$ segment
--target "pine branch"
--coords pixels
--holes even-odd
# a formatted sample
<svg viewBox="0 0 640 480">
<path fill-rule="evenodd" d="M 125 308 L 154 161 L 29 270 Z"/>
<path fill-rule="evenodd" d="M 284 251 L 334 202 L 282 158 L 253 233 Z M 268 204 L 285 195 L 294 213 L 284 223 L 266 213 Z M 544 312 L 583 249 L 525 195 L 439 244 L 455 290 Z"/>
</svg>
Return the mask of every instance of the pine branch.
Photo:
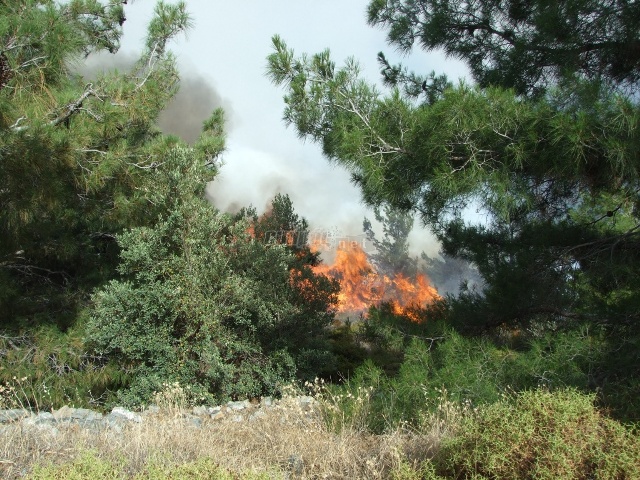
<svg viewBox="0 0 640 480">
<path fill-rule="evenodd" d="M 100 98 L 97 92 L 93 88 L 93 84 L 89 83 L 85 88 L 85 90 L 79 98 L 65 107 L 63 113 L 45 125 L 54 127 L 69 121 L 72 116 L 82 109 L 83 103 L 88 97 L 93 96 Z M 18 123 L 25 118 L 21 117 L 9 128 L 15 132 L 20 132 L 29 129 L 29 125 L 19 126 Z"/>
</svg>

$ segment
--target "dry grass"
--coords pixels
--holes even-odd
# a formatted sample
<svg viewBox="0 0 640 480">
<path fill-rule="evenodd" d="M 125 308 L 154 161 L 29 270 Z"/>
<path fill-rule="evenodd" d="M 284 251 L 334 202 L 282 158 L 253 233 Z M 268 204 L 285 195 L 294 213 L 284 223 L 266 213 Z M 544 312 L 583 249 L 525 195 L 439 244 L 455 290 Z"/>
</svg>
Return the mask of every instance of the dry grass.
<svg viewBox="0 0 640 480">
<path fill-rule="evenodd" d="M 438 441 L 434 436 L 399 430 L 389 435 L 373 435 L 345 424 L 338 434 L 327 427 L 327 423 L 318 410 L 304 412 L 294 400 L 285 400 L 276 409 L 263 409 L 264 415 L 251 420 L 235 421 L 231 413 L 221 420 L 205 419 L 200 427 L 196 427 L 175 408 L 164 409 L 161 413 L 146 418 L 142 423 L 129 425 L 121 432 L 110 430 L 92 433 L 78 427 L 61 428 L 56 435 L 45 429 L 22 427 L 16 424 L 4 427 L 0 432 L 0 471 L 3 478 L 18 478 L 30 472 L 35 465 L 68 462 L 90 449 L 97 457 L 118 465 L 124 464 L 124 471 L 131 475 L 141 472 L 150 464 L 169 467 L 208 458 L 221 467 L 237 473 L 247 472 L 266 473 L 269 478 L 295 478 L 370 479 L 387 478 L 401 465 L 424 459 Z"/>
</svg>

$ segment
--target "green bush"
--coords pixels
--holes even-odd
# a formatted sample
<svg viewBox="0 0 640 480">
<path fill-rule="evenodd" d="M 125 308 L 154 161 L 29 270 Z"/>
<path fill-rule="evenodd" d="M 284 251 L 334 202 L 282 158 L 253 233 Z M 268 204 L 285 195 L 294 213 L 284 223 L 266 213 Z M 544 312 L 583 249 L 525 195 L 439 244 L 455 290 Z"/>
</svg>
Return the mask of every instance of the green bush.
<svg viewBox="0 0 640 480">
<path fill-rule="evenodd" d="M 126 372 L 102 356 L 90 353 L 84 342 L 84 322 L 81 314 L 77 324 L 63 333 L 54 325 L 40 326 L 22 334 L 4 332 L 0 337 L 0 350 L 5 353 L 0 364 L 0 408 L 29 408 L 35 410 L 49 410 L 66 404 L 78 407 L 96 408 L 113 396 L 112 391 L 116 390 L 127 381 Z"/>
<path fill-rule="evenodd" d="M 147 464 L 140 467 L 140 471 L 132 475 L 122 462 L 100 458 L 96 452 L 89 451 L 82 454 L 70 462 L 37 466 L 27 478 L 33 480 L 123 480 L 128 478 L 141 480 L 145 479 L 168 480 L 196 480 L 205 478 L 211 480 L 230 480 L 241 478 L 258 480 L 263 479 L 274 478 L 265 474 L 255 474 L 247 471 L 241 475 L 229 471 L 215 464 L 212 460 L 205 458 L 179 465 L 159 465 L 151 461 Z"/>
<path fill-rule="evenodd" d="M 446 393 L 446 400 L 472 407 L 498 402 L 505 393 L 543 387 L 551 390 L 573 386 L 589 392 L 595 367 L 599 361 L 605 346 L 601 337 L 584 328 L 573 331 L 551 333 L 528 340 L 528 347 L 519 350 L 497 345 L 489 338 L 468 338 L 450 330 L 443 329 L 433 337 L 412 337 L 403 353 L 403 360 L 396 374 L 389 375 L 371 361 L 362 365 L 344 385 L 344 391 L 354 396 L 364 388 L 373 387 L 369 406 L 368 425 L 373 431 L 380 432 L 394 428 L 401 423 L 408 422 L 416 426 L 438 410 Z M 343 410 L 348 412 L 351 407 L 345 406 Z"/>
<path fill-rule="evenodd" d="M 455 436 L 444 440 L 434 460 L 437 472 L 447 478 L 468 479 L 570 479 L 580 480 L 593 479 L 640 479 L 640 439 L 617 422 L 602 415 L 593 405 L 594 396 L 582 394 L 572 389 L 551 392 L 544 390 L 526 391 L 479 408 L 477 413 L 463 419 Z"/>
<path fill-rule="evenodd" d="M 86 452 L 72 461 L 58 465 L 53 464 L 36 466 L 31 474 L 28 478 L 32 480 L 85 480 L 90 478 L 93 480 L 121 480 L 126 478 L 121 464 L 116 464 L 100 458 L 93 452 Z"/>
<path fill-rule="evenodd" d="M 295 315 L 295 308 L 285 300 L 288 283 L 287 252 L 279 247 L 268 248 L 252 240 L 245 232 L 247 226 L 215 211 L 206 205 L 195 205 L 172 214 L 153 228 L 139 228 L 118 237 L 122 248 L 121 280 L 112 281 L 94 296 L 95 307 L 88 329 L 88 337 L 97 351 L 108 355 L 132 373 L 133 380 L 127 392 L 122 392 L 120 400 L 127 404 L 145 403 L 164 381 L 201 387 L 204 401 L 210 393 L 222 397 L 254 397 L 264 393 L 273 393 L 278 384 L 292 381 L 296 372 L 294 361 L 288 351 L 261 344 L 261 334 L 278 326 L 279 321 Z"/>
<path fill-rule="evenodd" d="M 329 309 L 334 286 L 315 275 L 287 245 L 259 241 L 250 234 L 250 221 L 217 212 L 205 199 L 185 198 L 178 201 L 168 215 L 159 218 L 154 227 L 136 228 L 117 236 L 121 250 L 120 279 L 111 281 L 93 296 L 94 308 L 87 328 L 87 337 L 96 351 L 108 356 L 132 377 L 131 383 L 119 393 L 118 401 L 126 405 L 148 403 L 154 391 L 159 391 L 165 382 L 191 386 L 191 400 L 198 403 L 276 394 L 281 386 L 295 380 L 297 375 L 314 378 L 328 359 L 327 327 L 333 319 Z M 188 150 L 176 149 L 172 154 L 176 164 L 194 162 Z M 281 204 L 287 198 L 279 196 Z"/>
</svg>

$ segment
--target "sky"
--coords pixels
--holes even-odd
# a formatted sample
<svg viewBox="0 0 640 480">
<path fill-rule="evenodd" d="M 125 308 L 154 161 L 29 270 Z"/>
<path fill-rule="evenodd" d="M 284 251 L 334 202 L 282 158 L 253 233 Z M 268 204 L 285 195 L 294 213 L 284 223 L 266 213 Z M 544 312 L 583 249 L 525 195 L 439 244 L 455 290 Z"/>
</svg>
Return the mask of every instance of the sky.
<svg viewBox="0 0 640 480">
<path fill-rule="evenodd" d="M 296 211 L 308 220 L 312 229 L 337 231 L 346 236 L 362 235 L 362 221 L 365 216 L 373 221 L 373 213 L 362 203 L 359 189 L 351 184 L 348 172 L 324 158 L 319 145 L 301 140 L 292 127 L 287 128 L 282 119 L 284 91 L 273 85 L 266 76 L 266 57 L 272 52 L 271 39 L 276 33 L 297 53 L 313 54 L 328 48 L 338 67 L 350 56 L 357 59 L 366 78 L 373 82 L 379 81 L 379 67 L 376 60 L 377 53 L 382 50 L 392 63 L 403 62 L 415 71 L 445 73 L 453 80 L 468 75 L 462 64 L 437 52 L 429 53 L 418 51 L 407 57 L 402 56 L 385 42 L 385 31 L 366 25 L 366 0 L 274 0 L 269 2 L 256 0 L 187 0 L 187 8 L 193 19 L 193 29 L 170 44 L 170 50 L 176 55 L 182 78 L 181 91 L 160 121 L 165 131 L 178 134 L 188 141 L 196 138 L 203 120 L 217 107 L 223 106 L 227 119 L 227 145 L 219 175 L 207 190 L 211 200 L 219 209 L 232 210 L 251 204 L 262 212 L 277 192 L 289 194 Z M 141 48 L 147 24 L 152 17 L 155 0 L 138 0 L 125 6 L 126 19 L 120 54 L 124 57 L 137 55 Z M 414 255 L 423 250 L 430 255 L 436 254 L 439 248 L 427 230 L 417 225 L 410 237 Z"/>
</svg>

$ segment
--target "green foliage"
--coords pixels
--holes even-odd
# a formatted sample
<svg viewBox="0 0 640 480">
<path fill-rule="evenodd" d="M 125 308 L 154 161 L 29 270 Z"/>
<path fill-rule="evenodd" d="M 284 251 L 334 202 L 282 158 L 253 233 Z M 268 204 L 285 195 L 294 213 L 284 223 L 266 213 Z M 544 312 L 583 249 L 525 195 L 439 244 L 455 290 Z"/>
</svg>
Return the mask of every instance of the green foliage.
<svg viewBox="0 0 640 480">
<path fill-rule="evenodd" d="M 639 438 L 617 422 L 602 415 L 593 405 L 593 397 L 570 389 L 553 392 L 542 390 L 528 391 L 480 408 L 477 413 L 464 419 L 455 435 L 444 441 L 434 460 L 437 472 L 447 478 L 518 479 L 586 479 L 591 478 L 604 479 L 637 478 L 640 474 L 640 464 L 638 460 Z"/>
<path fill-rule="evenodd" d="M 421 270 L 425 273 L 441 295 L 457 295 L 462 292 L 473 291 L 482 291 L 483 285 L 482 277 L 475 266 L 469 262 L 459 257 L 450 256 L 443 252 L 440 252 L 439 257 L 430 257 L 423 251 L 420 258 L 425 262 L 421 266 Z"/>
<path fill-rule="evenodd" d="M 394 480 L 446 480 L 446 478 L 438 475 L 432 462 L 428 460 L 426 460 L 417 465 L 413 465 L 408 462 L 403 462 L 391 472 L 391 478 Z"/>
<path fill-rule="evenodd" d="M 466 61 L 476 81 L 482 86 L 497 85 L 516 89 L 517 93 L 538 94 L 556 81 L 575 76 L 607 80 L 634 89 L 640 73 L 640 59 L 636 50 L 639 41 L 640 11 L 634 2 L 596 2 L 584 0 L 572 0 L 559 3 L 542 1 L 500 0 L 482 0 L 473 2 L 424 0 L 372 0 L 368 7 L 368 20 L 371 25 L 387 27 L 388 42 L 403 51 L 410 51 L 416 43 L 425 50 L 443 49 L 449 55 Z"/>
<path fill-rule="evenodd" d="M 149 27 L 146 49 L 129 73 L 105 72 L 90 83 L 72 71 L 86 55 L 106 50 L 113 53 L 118 49 L 124 18 L 123 3 L 114 1 L 78 0 L 62 3 L 20 0 L 16 2 L 4 2 L 0 7 L 0 46 L 4 68 L 0 89 L 0 181 L 4 185 L 0 195 L 0 280 L 5 291 L 0 303 L 3 328 L 20 329 L 19 321 L 36 323 L 51 310 L 51 304 L 62 309 L 75 309 L 78 301 L 86 300 L 87 290 L 111 275 L 118 258 L 114 235 L 127 227 L 146 224 L 158 214 L 153 207 L 156 175 L 161 166 L 162 149 L 167 147 L 167 140 L 161 137 L 155 123 L 159 114 L 176 91 L 179 80 L 172 55 L 165 49 L 166 42 L 190 26 L 184 3 L 173 5 L 159 4 Z M 209 162 L 220 153 L 223 144 L 210 142 L 214 136 L 221 141 L 223 135 L 208 135 L 209 147 L 200 150 Z"/>
<path fill-rule="evenodd" d="M 387 91 L 382 91 L 361 77 L 357 63 L 350 59 L 342 68 L 335 65 L 327 52 L 298 56 L 276 35 L 267 71 L 273 82 L 285 88 L 285 122 L 294 126 L 300 136 L 320 143 L 327 158 L 347 168 L 369 205 L 384 205 L 418 213 L 442 244 L 442 254 L 473 264 L 483 279 L 483 290 L 462 289 L 457 300 L 449 299 L 442 317 L 465 334 L 496 336 L 500 331 L 573 329 L 578 324 L 603 326 L 607 353 L 596 357 L 602 364 L 590 367 L 597 373 L 586 383 L 567 370 L 567 381 L 594 388 L 612 388 L 607 404 L 618 394 L 628 399 L 638 387 L 630 372 L 638 372 L 640 357 L 625 353 L 625 367 L 613 367 L 615 337 L 622 330 L 634 345 L 639 333 L 640 278 L 637 267 L 640 249 L 638 195 L 640 188 L 637 83 L 640 63 L 636 54 L 638 7 L 624 3 L 606 4 L 577 0 L 563 3 L 495 1 L 461 2 L 374 0 L 369 4 L 369 22 L 386 27 L 391 43 L 407 51 L 416 44 L 427 50 L 440 47 L 469 64 L 478 85 L 452 84 L 440 77 L 415 75 L 379 56 Z M 480 397 L 491 398 L 493 390 L 488 382 L 467 380 Z"/>
<path fill-rule="evenodd" d="M 265 245 L 282 245 L 289 254 L 288 270 L 292 297 L 289 300 L 296 306 L 297 314 L 291 321 L 283 319 L 279 326 L 271 332 L 269 337 L 264 337 L 264 342 L 283 345 L 282 340 L 299 334 L 297 342 L 299 350 L 296 360 L 299 378 L 310 380 L 320 373 L 332 371 L 335 367 L 335 358 L 330 352 L 326 329 L 333 321 L 340 285 L 336 280 L 315 273 L 313 268 L 321 262 L 320 253 L 312 252 L 308 242 L 309 232 L 307 220 L 295 213 L 292 203 L 288 195 L 277 194 L 272 201 L 270 207 L 262 216 L 258 217 L 254 209 L 250 208 L 241 211 L 236 218 L 246 217 L 251 221 L 250 232 L 256 241 Z"/>
<path fill-rule="evenodd" d="M 113 400 L 112 392 L 130 381 L 131 369 L 92 352 L 84 343 L 85 313 L 92 289 L 114 277 L 120 256 L 116 236 L 133 227 L 151 226 L 159 216 L 167 217 L 178 205 L 204 196 L 205 185 L 216 175 L 218 158 L 224 147 L 224 114 L 217 109 L 205 123 L 202 134 L 190 154 L 190 161 L 170 152 L 178 149 L 178 139 L 161 135 L 156 123 L 158 116 L 178 89 L 179 80 L 174 59 L 166 47 L 168 41 L 187 29 L 191 22 L 183 1 L 170 5 L 160 1 L 150 22 L 145 47 L 129 72 L 106 71 L 89 82 L 74 71 L 87 55 L 105 50 L 113 54 L 118 49 L 124 17 L 123 1 L 76 0 L 64 2 L 22 0 L 0 4 L 0 46 L 3 71 L 0 81 L 0 242 L 0 325 L 3 338 L 25 340 L 3 350 L 0 378 L 6 385 L 19 378 L 20 402 L 35 408 L 49 408 L 66 403 L 86 406 Z M 144 299 L 154 303 L 158 312 L 171 305 L 172 296 L 159 297 L 151 291 Z M 160 357 L 167 351 L 164 345 L 157 345 Z M 125 298 L 126 288 L 113 294 Z"/>
<path fill-rule="evenodd" d="M 94 408 L 99 407 L 112 398 L 112 393 L 128 381 L 127 375 L 117 366 L 109 361 L 106 357 L 94 354 L 88 351 L 84 343 L 84 326 L 81 321 L 64 334 L 54 325 L 40 327 L 20 336 L 0 335 L 0 350 L 5 352 L 0 367 L 0 408 L 25 408 L 37 411 L 45 411 L 65 405 L 73 405 L 77 407 Z"/>
<path fill-rule="evenodd" d="M 134 377 L 127 391 L 120 394 L 120 400 L 129 404 L 146 403 L 163 382 L 178 382 L 191 388 L 194 402 L 252 397 L 277 393 L 279 388 L 299 376 L 315 375 L 325 361 L 330 361 L 325 328 L 333 320 L 329 309 L 334 291 L 322 289 L 328 285 L 310 274 L 308 282 L 300 282 L 300 259 L 288 246 L 259 241 L 251 235 L 249 221 L 216 212 L 204 199 L 188 195 L 182 199 L 169 195 L 175 202 L 170 214 L 158 218 L 154 227 L 139 227 L 117 236 L 121 249 L 120 280 L 114 280 L 94 295 L 95 308 L 88 328 L 88 337 L 96 350 L 111 357 Z M 192 150 L 176 148 L 167 154 L 166 162 L 178 165 L 171 169 L 178 185 L 188 181 L 179 177 L 192 175 L 192 166 L 200 163 Z M 278 197 L 273 204 L 283 201 L 284 197 Z"/>
<path fill-rule="evenodd" d="M 121 480 L 128 478 L 143 480 L 150 478 L 162 480 L 194 480 L 204 478 L 212 480 L 231 480 L 239 478 L 237 474 L 221 467 L 209 459 L 205 458 L 183 464 L 163 465 L 150 461 L 141 468 L 133 477 L 123 462 L 105 459 L 101 458 L 97 452 L 87 451 L 71 461 L 60 464 L 43 465 L 37 466 L 27 478 L 34 480 L 50 480 L 61 479 L 80 480 L 89 478 L 99 480 Z M 263 474 L 258 474 L 247 472 L 242 474 L 242 478 L 259 480 L 273 477 Z"/>
<path fill-rule="evenodd" d="M 442 336 L 442 323 L 447 317 L 447 302 L 439 299 L 424 308 L 413 310 L 414 318 L 409 318 L 405 316 L 398 316 L 393 310 L 393 304 L 383 303 L 378 306 L 370 307 L 367 318 L 359 333 L 359 339 L 369 346 L 369 357 L 376 365 L 384 370 L 386 374 L 395 375 L 398 371 L 403 361 L 406 352 L 413 339 L 420 338 L 436 339 Z M 415 322 L 416 318 L 420 318 L 422 322 Z"/>
<path fill-rule="evenodd" d="M 331 350 L 335 358 L 335 364 L 324 365 L 324 369 L 320 372 L 322 377 L 330 379 L 333 383 L 339 383 L 345 379 L 350 378 L 354 371 L 371 355 L 369 351 L 363 347 L 360 341 L 360 334 L 358 326 L 354 326 L 349 322 L 338 325 L 333 325 L 329 332 L 329 338 Z"/>
<path fill-rule="evenodd" d="M 366 217 L 362 225 L 367 238 L 376 249 L 376 253 L 369 257 L 375 265 L 379 273 L 387 275 L 402 274 L 408 277 L 416 275 L 416 261 L 409 256 L 409 247 L 408 236 L 414 224 L 414 217 L 409 213 L 390 208 L 387 204 L 383 209 L 375 208 L 374 213 L 375 219 L 382 224 L 384 237 L 380 240 L 376 238 L 370 221 Z"/>
<path fill-rule="evenodd" d="M 503 398 L 499 401 L 457 418 L 452 432 L 443 438 L 434 456 L 412 463 L 404 462 L 392 472 L 392 478 L 405 480 L 486 479 L 503 480 L 512 479 L 632 479 L 640 475 L 637 451 L 640 445 L 640 438 L 617 422 L 606 417 L 593 406 L 593 397 L 569 389 L 553 392 L 542 390 L 529 391 Z"/>
<path fill-rule="evenodd" d="M 601 334 L 584 329 L 573 331 L 546 333 L 542 335 L 515 331 L 504 331 L 501 339 L 477 338 L 466 338 L 447 327 L 437 324 L 428 326 L 397 322 L 395 326 L 378 318 L 369 334 L 369 341 L 374 343 L 372 359 L 377 361 L 377 366 L 371 360 L 361 366 L 345 384 L 345 390 L 355 396 L 357 391 L 373 387 L 367 421 L 369 428 L 377 432 L 385 431 L 405 422 L 419 426 L 439 410 L 443 399 L 458 405 L 477 406 L 491 404 L 498 401 L 508 392 L 539 388 L 545 388 L 551 391 L 571 386 L 586 391 L 593 388 L 608 348 Z M 392 355 L 399 364 L 395 371 L 389 367 Z"/>
<path fill-rule="evenodd" d="M 44 480 L 63 479 L 80 480 L 90 478 L 98 480 L 118 480 L 126 478 L 122 470 L 122 465 L 117 465 L 98 457 L 94 452 L 88 451 L 72 461 L 61 465 L 57 465 L 37 466 L 29 477 L 35 480 Z"/>
</svg>

